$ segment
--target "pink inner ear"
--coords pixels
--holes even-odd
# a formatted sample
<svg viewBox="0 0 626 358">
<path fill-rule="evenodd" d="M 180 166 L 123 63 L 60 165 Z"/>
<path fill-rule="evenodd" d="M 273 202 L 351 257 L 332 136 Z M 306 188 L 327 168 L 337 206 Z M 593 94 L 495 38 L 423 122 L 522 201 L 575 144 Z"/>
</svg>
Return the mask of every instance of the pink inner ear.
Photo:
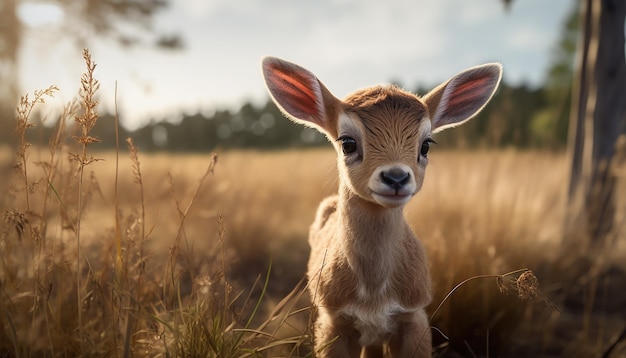
<svg viewBox="0 0 626 358">
<path fill-rule="evenodd" d="M 469 106 L 475 105 L 482 106 L 485 96 L 489 94 L 492 87 L 488 84 L 491 82 L 491 78 L 482 76 L 474 79 L 463 82 L 455 88 L 453 92 L 450 95 L 448 101 L 448 115 L 456 116 L 454 112 L 459 111 L 467 112 Z"/>
<path fill-rule="evenodd" d="M 310 84 L 312 79 L 297 72 L 287 72 L 282 68 L 272 66 L 273 75 L 269 79 L 275 92 L 275 97 L 288 112 L 301 119 L 306 119 L 303 117 L 320 117 L 317 100 L 317 95 Z"/>
</svg>

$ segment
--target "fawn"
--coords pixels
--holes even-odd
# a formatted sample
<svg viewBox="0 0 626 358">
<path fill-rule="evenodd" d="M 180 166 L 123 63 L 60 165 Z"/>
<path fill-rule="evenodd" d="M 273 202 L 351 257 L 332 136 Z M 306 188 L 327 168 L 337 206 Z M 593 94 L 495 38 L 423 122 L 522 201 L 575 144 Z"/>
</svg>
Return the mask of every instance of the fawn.
<svg viewBox="0 0 626 358">
<path fill-rule="evenodd" d="M 311 249 L 307 273 L 311 298 L 317 313 L 315 324 L 315 350 L 319 357 L 373 357 L 385 355 L 395 357 L 428 357 L 432 355 L 430 325 L 424 309 L 431 301 L 431 284 L 425 251 L 404 218 L 403 207 L 422 188 L 430 144 L 434 143 L 431 134 L 462 124 L 472 118 L 489 102 L 501 79 L 502 67 L 494 62 L 465 70 L 440 85 L 421 98 L 392 85 L 360 89 L 343 100 L 337 99 L 311 72 L 295 64 L 274 57 L 265 57 L 262 62 L 262 70 L 268 90 L 274 102 L 289 119 L 317 129 L 326 135 L 336 149 L 339 178 L 338 194 L 324 199 L 318 209 L 314 223 L 310 227 L 309 242 Z"/>
</svg>

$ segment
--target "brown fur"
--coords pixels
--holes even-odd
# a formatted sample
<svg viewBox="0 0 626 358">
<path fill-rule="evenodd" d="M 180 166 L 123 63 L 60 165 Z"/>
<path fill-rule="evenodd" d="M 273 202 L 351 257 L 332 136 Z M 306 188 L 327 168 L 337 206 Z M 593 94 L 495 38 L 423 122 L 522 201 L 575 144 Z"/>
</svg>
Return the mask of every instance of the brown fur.
<svg viewBox="0 0 626 358">
<path fill-rule="evenodd" d="M 409 165 L 418 174 L 418 145 L 421 138 L 417 125 L 425 116 L 425 107 L 416 96 L 405 93 L 394 87 L 376 87 L 356 94 L 347 99 L 345 111 L 360 119 L 368 139 L 364 145 L 364 160 L 358 168 L 348 168 L 350 178 L 341 177 L 339 183 L 339 195 L 327 198 L 320 205 L 317 216 L 311 227 L 309 240 L 311 251 L 308 268 L 309 287 L 314 305 L 322 310 L 316 322 L 317 354 L 323 357 L 340 357 L 362 343 L 366 344 L 365 355 L 380 353 L 384 343 L 389 342 L 389 351 L 404 353 L 395 356 L 428 356 L 430 351 L 430 328 L 423 308 L 431 302 L 431 291 L 427 259 L 423 248 L 405 221 L 401 207 L 389 209 L 367 200 L 367 182 L 373 170 L 384 163 L 398 161 Z M 391 315 L 389 328 L 364 337 L 367 341 L 359 342 L 362 334 L 354 326 L 360 324 L 344 313 L 345 307 L 356 302 L 366 310 L 380 310 L 390 301 L 411 312 L 399 312 Z M 330 332 L 343 337 L 327 347 L 328 341 L 334 338 Z M 359 289 L 366 293 L 366 297 L 359 297 Z M 419 187 L 423 178 L 416 178 Z M 387 287 L 379 287 L 384 282 L 388 282 Z"/>
<path fill-rule="evenodd" d="M 425 250 L 403 217 L 403 206 L 422 186 L 428 160 L 422 149 L 427 147 L 432 132 L 463 123 L 473 117 L 490 99 L 500 80 L 501 68 L 498 64 L 485 65 L 464 71 L 436 88 L 422 99 L 394 86 L 378 86 L 360 90 L 341 101 L 334 97 L 313 74 L 297 65 L 273 57 L 263 60 L 263 71 L 268 88 L 275 102 L 288 117 L 296 122 L 315 127 L 327 135 L 337 151 L 339 179 L 338 194 L 325 199 L 320 205 L 309 235 L 311 250 L 308 266 L 309 291 L 317 314 L 315 325 L 315 350 L 319 357 L 380 357 L 385 353 L 393 357 L 431 357 L 431 336 L 429 324 L 424 308 L 431 301 L 431 284 Z M 349 150 L 343 150 L 343 141 L 349 144 Z"/>
</svg>

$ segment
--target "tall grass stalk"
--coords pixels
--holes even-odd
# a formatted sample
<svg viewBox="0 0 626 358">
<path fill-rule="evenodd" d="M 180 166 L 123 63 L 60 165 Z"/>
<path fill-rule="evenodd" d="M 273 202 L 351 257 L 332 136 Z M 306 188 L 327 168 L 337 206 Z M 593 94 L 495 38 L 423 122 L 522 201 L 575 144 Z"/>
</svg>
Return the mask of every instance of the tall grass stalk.
<svg viewBox="0 0 626 358">
<path fill-rule="evenodd" d="M 167 291 L 168 287 L 179 293 L 179 290 L 176 286 L 176 259 L 179 253 L 181 238 L 185 236 L 185 221 L 202 188 L 205 181 L 208 176 L 213 173 L 218 159 L 217 155 L 213 153 L 206 170 L 200 179 L 188 204 L 184 210 L 181 209 L 181 204 L 176 195 L 173 183 L 173 179 L 170 174 L 171 193 L 173 197 L 179 217 L 179 222 L 173 245 L 170 248 L 170 258 L 164 276 L 164 282 L 170 282 L 170 285 L 166 284 L 163 285 L 163 296 L 166 298 L 171 296 Z M 182 305 L 182 300 L 179 294 L 176 295 L 179 306 Z M 187 252 L 191 252 L 187 241 L 185 239 Z M 187 259 L 186 255 L 184 258 Z"/>
<path fill-rule="evenodd" d="M 59 166 L 58 162 L 57 153 L 62 151 L 63 137 L 66 127 L 67 119 L 74 115 L 76 108 L 76 102 L 72 101 L 64 107 L 63 111 L 58 119 L 54 133 L 48 144 L 49 158 L 48 162 L 42 162 L 41 165 L 43 167 L 45 180 L 46 183 L 42 200 L 42 205 L 40 213 L 40 224 L 39 228 L 40 242 L 38 253 L 40 257 L 37 261 L 36 274 L 35 276 L 38 282 L 42 281 L 42 273 L 44 276 L 48 269 L 45 256 L 49 254 L 54 256 L 55 252 L 55 242 L 48 243 L 48 228 L 47 207 L 51 191 L 56 192 L 53 182 L 56 178 L 57 170 Z M 51 354 L 55 357 L 55 351 L 52 337 L 53 335 L 50 319 L 48 314 L 44 314 L 46 333 L 49 342 Z M 49 308 L 49 294 L 42 294 L 42 307 Z M 59 200 L 59 205 L 63 205 L 62 200 L 57 196 Z M 42 264 L 44 270 L 42 271 Z"/>
<path fill-rule="evenodd" d="M 72 118 L 75 114 L 77 109 L 77 105 L 76 101 L 72 101 L 65 105 L 61 114 L 58 119 L 54 133 L 48 144 L 49 158 L 48 162 L 43 164 L 46 184 L 43 197 L 41 210 L 40 214 L 43 219 L 41 221 L 41 236 L 43 240 L 42 244 L 46 245 L 47 231 L 48 226 L 47 223 L 46 216 L 50 194 L 51 190 L 55 195 L 61 205 L 63 205 L 62 201 L 53 183 L 56 177 L 60 164 L 57 154 L 62 153 L 62 149 L 67 122 L 68 118 Z"/>
<path fill-rule="evenodd" d="M 26 223 L 28 226 L 28 238 L 32 238 L 32 224 L 30 198 L 30 192 L 35 189 L 29 184 L 27 167 L 28 149 L 30 145 L 26 139 L 26 134 L 28 129 L 34 126 L 29 120 L 31 114 L 36 104 L 45 103 L 45 97 L 54 97 L 54 94 L 59 88 L 53 85 L 44 90 L 38 90 L 34 91 L 33 99 L 29 100 L 28 94 L 21 97 L 17 110 L 16 132 L 19 140 L 17 155 L 20 161 L 18 165 L 18 168 L 23 181 L 24 189 Z M 21 239 L 21 233 L 17 234 Z"/>
<path fill-rule="evenodd" d="M 81 83 L 80 96 L 83 113 L 74 118 L 79 125 L 80 134 L 74 137 L 81 146 L 82 150 L 80 154 L 76 154 L 70 153 L 70 157 L 77 162 L 78 186 L 78 198 L 77 202 L 78 214 L 76 220 L 76 271 L 77 300 L 78 314 L 78 329 L 81 348 L 83 344 L 82 296 L 81 277 L 81 220 L 84 207 L 83 204 L 83 186 L 84 168 L 89 165 L 102 159 L 91 156 L 87 158 L 87 148 L 89 144 L 100 141 L 90 135 L 90 131 L 95 125 L 99 116 L 96 109 L 99 103 L 94 97 L 99 87 L 99 82 L 93 76 L 96 66 L 92 60 L 90 52 L 84 48 L 83 55 L 87 69 L 81 78 Z"/>
<path fill-rule="evenodd" d="M 122 268 L 122 256 L 121 247 L 122 245 L 121 240 L 122 240 L 120 219 L 118 190 L 119 168 L 119 154 L 120 150 L 119 139 L 119 122 L 117 102 L 117 80 L 115 83 L 114 95 L 115 117 L 114 115 L 115 123 L 115 165 L 114 188 L 114 211 L 116 255 L 117 272 L 121 272 Z"/>
<path fill-rule="evenodd" d="M 33 225 L 34 213 L 31 208 L 30 199 L 30 192 L 35 190 L 36 184 L 29 184 L 28 175 L 28 149 L 30 146 L 26 138 L 27 131 L 34 126 L 29 119 L 36 104 L 45 103 L 45 97 L 54 97 L 54 92 L 58 91 L 57 86 L 51 86 L 46 89 L 41 91 L 34 91 L 33 99 L 31 101 L 27 95 L 22 96 L 16 110 L 17 115 L 16 128 L 16 133 L 19 139 L 18 149 L 17 153 L 19 160 L 17 166 L 20 175 L 23 181 L 23 189 L 25 201 L 25 214 L 14 210 L 10 215 L 16 219 L 13 220 L 17 229 L 18 238 L 21 239 L 26 230 L 28 245 L 32 248 L 31 255 L 34 265 L 33 286 L 38 287 L 40 267 L 40 260 L 37 258 L 43 253 L 41 252 L 42 242 L 41 235 L 35 233 L 41 233 L 40 229 L 34 230 Z M 31 324 L 35 323 L 38 302 L 36 300 L 32 309 Z M 17 334 L 12 323 L 11 326 L 13 344 L 16 345 Z M 50 339 L 49 330 L 47 330 L 48 334 L 48 339 Z M 45 308 L 46 303 L 44 299 L 43 304 Z"/>
<path fill-rule="evenodd" d="M 138 303 L 141 301 L 142 283 L 145 268 L 144 255 L 145 225 L 145 200 L 144 196 L 142 175 L 137 147 L 134 144 L 132 138 L 127 138 L 127 142 L 130 153 L 133 171 L 133 181 L 138 185 L 140 196 L 140 221 L 138 270 L 139 270 L 135 288 L 134 290 L 135 294 L 128 297 L 128 308 L 126 317 L 127 321 L 124 348 L 124 357 L 130 357 L 132 350 L 132 334 L 135 330 L 135 317 L 132 312 L 137 312 L 140 308 Z M 128 277 L 128 273 L 124 271 L 124 282 L 126 286 L 129 284 Z M 126 287 L 129 292 L 132 292 L 132 288 Z"/>
</svg>

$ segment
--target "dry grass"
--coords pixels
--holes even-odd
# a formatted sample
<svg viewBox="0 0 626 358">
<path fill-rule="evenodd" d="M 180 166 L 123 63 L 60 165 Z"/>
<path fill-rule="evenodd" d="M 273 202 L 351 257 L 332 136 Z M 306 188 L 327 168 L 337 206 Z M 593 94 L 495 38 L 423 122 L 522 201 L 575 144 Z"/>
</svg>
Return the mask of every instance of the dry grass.
<svg viewBox="0 0 626 358">
<path fill-rule="evenodd" d="M 96 105 L 83 105 L 82 115 L 70 104 L 59 119 L 59 129 L 47 147 L 21 144 L 12 167 L 0 152 L 0 202 L 3 218 L 0 228 L 0 356 L 306 356 L 310 355 L 308 300 L 302 285 L 308 255 L 307 232 L 319 201 L 336 190 L 334 154 L 330 149 L 275 152 L 236 151 L 210 155 L 143 154 L 130 140 L 128 153 L 90 153 L 87 117 L 97 121 Z M 435 293 L 431 311 L 438 356 L 616 356 L 626 354 L 626 318 L 623 314 L 626 300 L 620 290 L 626 283 L 623 243 L 596 252 L 568 244 L 562 233 L 567 162 L 564 154 L 544 152 L 496 151 L 447 152 L 437 148 L 432 154 L 423 189 L 407 207 L 407 217 L 426 246 L 430 260 Z M 93 103 L 93 76 L 84 78 L 83 100 Z M 79 117 L 77 144 L 66 124 Z M 623 223 L 614 234 L 617 240 L 625 236 Z M 25 131 L 29 129 L 28 116 L 17 125 Z M 88 61 L 88 74 L 95 66 Z"/>
<path fill-rule="evenodd" d="M 104 160 L 90 167 L 86 209 L 82 212 L 84 254 L 94 271 L 82 273 L 102 286 L 100 296 L 121 290 L 140 302 L 144 315 L 136 318 L 135 348 L 176 351 L 167 340 L 177 338 L 158 321 L 176 321 L 172 310 L 192 310 L 191 319 L 208 319 L 226 297 L 242 295 L 231 310 L 249 309 L 257 299 L 243 300 L 250 292 L 257 297 L 262 285 L 251 288 L 260 275 L 264 275 L 272 258 L 271 278 L 263 296 L 263 305 L 251 324 L 260 325 L 270 316 L 269 312 L 304 276 L 308 254 L 306 235 L 318 202 L 336 189 L 333 151 L 325 150 L 279 152 L 229 152 L 221 154 L 214 173 L 201 188 L 197 185 L 212 162 L 210 155 L 141 155 L 141 180 L 139 184 L 136 154 L 119 157 L 119 212 L 124 230 L 122 238 L 126 283 L 117 282 L 115 260 L 114 153 L 97 153 Z M 605 349 L 613 329 L 618 331 L 623 320 L 614 322 L 588 308 L 589 325 L 597 325 L 596 329 L 585 328 L 585 307 L 592 304 L 586 297 L 571 313 L 566 306 L 562 312 L 553 311 L 543 296 L 530 301 L 500 293 L 497 275 L 527 267 L 537 274 L 542 290 L 555 305 L 562 306 L 574 295 L 593 295 L 591 281 L 601 279 L 607 271 L 623 272 L 623 267 L 614 264 L 621 255 L 590 257 L 581 252 L 563 251 L 561 229 L 566 171 L 565 157 L 560 154 L 509 151 L 505 152 L 433 152 L 424 188 L 406 209 L 408 218 L 428 249 L 435 288 L 434 308 L 457 283 L 476 275 L 496 275 L 464 284 L 447 299 L 433 318 L 433 324 L 449 338 L 448 349 L 468 353 L 468 346 L 478 354 L 489 351 L 503 355 L 509 352 L 568 350 L 574 337 L 603 342 L 596 352 Z M 72 273 L 72 235 L 61 212 L 55 208 L 47 213 L 49 231 L 45 241 L 56 243 L 45 259 L 52 262 L 41 271 L 38 286 L 51 287 L 73 285 L 49 280 L 63 272 Z M 3 249 L 18 255 L 12 266 L 5 266 L 2 273 L 34 280 L 28 273 L 32 247 L 17 239 L 12 225 L 4 224 Z M 281 337 L 308 334 L 306 311 L 280 327 Z M 51 316 L 73 313 L 71 292 L 59 292 Z M 117 339 L 91 339 L 121 355 L 125 325 Z M 232 323 L 243 325 L 248 319 L 241 310 L 227 324 L 217 320 L 223 330 Z M 24 344 L 31 345 L 31 319 L 22 323 Z M 196 202 L 181 225 L 181 214 L 194 197 Z M 28 298 L 23 285 L 8 297 Z M 192 347 L 207 345 L 205 341 L 180 343 Z M 43 350 L 52 344 L 36 334 Z M 616 285 L 614 281 L 603 291 L 596 283 L 597 295 Z M 171 276 L 169 265 L 178 266 L 175 276 Z M 303 299 L 291 311 L 307 306 Z M 210 296 L 212 304 L 197 299 Z M 201 337 L 196 326 L 191 336 Z M 140 274 L 146 275 L 139 289 Z M 112 310 L 123 309 L 110 302 Z M 41 200 L 36 190 L 33 201 Z M 515 282 L 519 273 L 506 281 Z M 154 337 L 162 337 L 163 342 L 154 342 Z M 549 322 L 553 330 L 543 330 Z M 614 272 L 612 280 L 622 277 Z M 22 307 L 26 314 L 32 307 Z"/>
</svg>

